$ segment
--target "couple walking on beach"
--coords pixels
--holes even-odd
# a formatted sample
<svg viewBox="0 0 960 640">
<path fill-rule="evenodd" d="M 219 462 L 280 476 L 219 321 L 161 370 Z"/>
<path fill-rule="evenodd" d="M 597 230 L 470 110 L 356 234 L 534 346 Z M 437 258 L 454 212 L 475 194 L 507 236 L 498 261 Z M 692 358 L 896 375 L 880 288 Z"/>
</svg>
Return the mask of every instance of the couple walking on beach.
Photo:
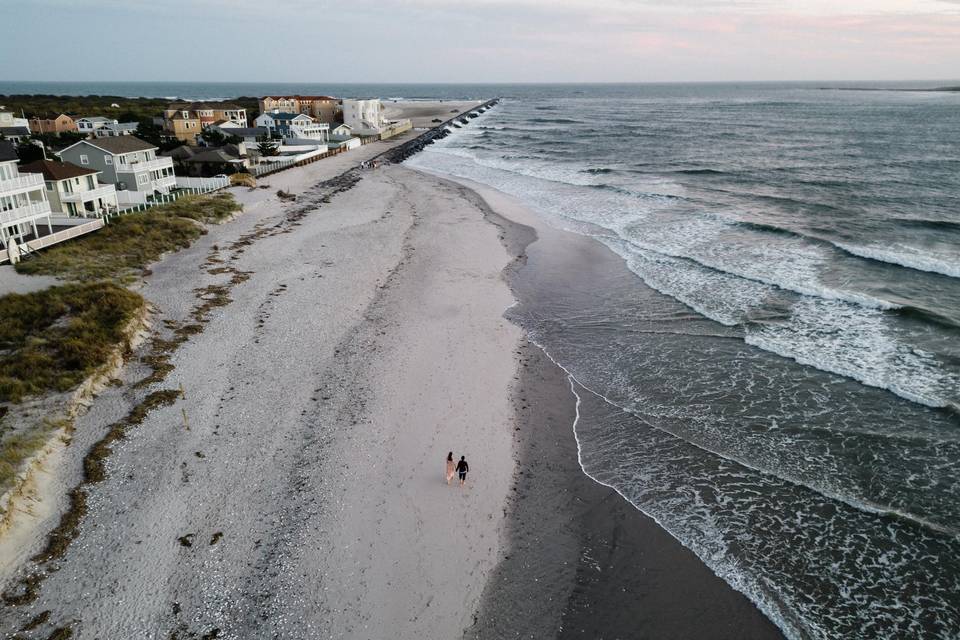
<svg viewBox="0 0 960 640">
<path fill-rule="evenodd" d="M 459 483 L 461 487 L 465 484 L 466 475 L 469 470 L 469 466 L 465 459 L 465 456 L 461 456 L 460 461 L 454 464 L 454 457 L 452 451 L 448 453 L 446 464 L 446 479 L 448 486 L 456 472 L 459 476 Z"/>
</svg>

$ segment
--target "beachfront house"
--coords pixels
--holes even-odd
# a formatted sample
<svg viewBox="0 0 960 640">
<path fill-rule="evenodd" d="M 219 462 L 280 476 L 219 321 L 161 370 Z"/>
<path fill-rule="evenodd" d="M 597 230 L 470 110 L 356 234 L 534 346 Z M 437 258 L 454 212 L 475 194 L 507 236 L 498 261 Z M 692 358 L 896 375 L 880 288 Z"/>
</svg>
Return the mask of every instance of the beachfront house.
<svg viewBox="0 0 960 640">
<path fill-rule="evenodd" d="M 111 184 L 100 184 L 97 179 L 99 172 L 94 169 L 81 167 L 68 162 L 58 162 L 51 160 L 39 160 L 19 167 L 21 174 L 39 174 L 43 176 L 47 198 L 52 212 L 75 217 L 97 217 L 116 211 L 118 206 L 115 186 Z"/>
<path fill-rule="evenodd" d="M 109 118 L 98 116 L 77 118 L 75 122 L 78 132 L 89 136 L 94 135 L 97 130 L 112 124 L 117 124 L 117 121 Z"/>
<path fill-rule="evenodd" d="M 38 223 L 45 224 L 49 233 L 54 232 L 50 218 L 51 210 L 44 186 L 44 180 L 42 175 L 31 173 L 20 174 L 18 167 L 18 156 L 11 142 L 0 140 L 0 243 L 6 249 L 11 238 L 21 242 L 31 236 L 39 236 Z"/>
<path fill-rule="evenodd" d="M 167 194 L 176 184 L 172 158 L 166 157 L 156 157 L 157 147 L 132 135 L 99 138 L 81 141 L 59 152 L 61 159 L 84 168 L 96 169 L 100 173 L 102 182 L 116 185 L 118 191 L 133 191 L 148 195 L 158 194 Z"/>
<path fill-rule="evenodd" d="M 61 114 L 51 117 L 49 116 L 44 118 L 36 117 L 30 119 L 30 129 L 34 132 L 60 134 L 66 132 L 77 132 L 78 128 L 76 123 L 72 117 L 66 114 Z"/>
<path fill-rule="evenodd" d="M 337 121 L 340 110 L 339 99 L 331 96 L 317 96 L 288 95 L 284 96 L 266 96 L 260 99 L 259 104 L 261 113 L 278 112 L 305 114 L 325 123 L 331 124 Z"/>
<path fill-rule="evenodd" d="M 209 102 L 197 102 L 193 103 L 175 103 L 168 105 L 164 112 L 164 127 L 169 131 L 179 140 L 189 143 L 195 143 L 200 133 L 207 127 L 227 121 L 235 123 L 240 127 L 248 127 L 246 109 L 231 103 Z"/>
<path fill-rule="evenodd" d="M 267 129 L 272 137 L 307 140 L 325 144 L 329 136 L 329 124 L 318 122 L 311 117 L 304 114 L 274 111 L 267 113 L 262 113 L 255 120 L 256 125 Z"/>
<path fill-rule="evenodd" d="M 378 136 L 387 127 L 388 123 L 384 115 L 384 107 L 379 99 L 344 99 L 342 104 L 344 124 L 349 125 L 355 135 L 364 136 Z"/>
</svg>

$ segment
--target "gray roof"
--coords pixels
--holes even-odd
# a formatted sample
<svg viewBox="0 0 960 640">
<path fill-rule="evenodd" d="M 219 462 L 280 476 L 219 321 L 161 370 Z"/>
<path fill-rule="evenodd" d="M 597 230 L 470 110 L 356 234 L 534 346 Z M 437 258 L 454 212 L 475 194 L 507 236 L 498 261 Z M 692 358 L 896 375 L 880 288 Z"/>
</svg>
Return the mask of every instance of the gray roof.
<svg viewBox="0 0 960 640">
<path fill-rule="evenodd" d="M 0 140 L 0 162 L 5 162 L 13 160 L 18 160 L 18 156 L 15 148 L 11 142 L 4 140 Z"/>
<path fill-rule="evenodd" d="M 152 149 L 156 149 L 157 147 L 148 142 L 131 135 L 110 137 L 99 138 L 92 140 L 82 141 L 113 154 L 121 154 Z"/>
<path fill-rule="evenodd" d="M 268 135 L 269 131 L 266 127 L 223 127 L 217 129 L 226 136 L 236 136 L 241 138 L 250 137 L 255 137 Z"/>
<path fill-rule="evenodd" d="M 17 126 L 12 127 L 0 127 L 0 133 L 6 136 L 26 136 L 30 135 L 30 131 L 27 127 Z"/>
<path fill-rule="evenodd" d="M 99 122 L 112 123 L 113 119 L 105 117 L 99 116 L 92 116 L 79 118 L 76 120 L 84 120 L 92 122 Z"/>
<path fill-rule="evenodd" d="M 191 158 L 185 160 L 185 162 L 208 163 L 224 163 L 237 162 L 239 158 L 229 153 L 222 147 L 217 149 L 210 149 L 197 153 Z"/>
</svg>

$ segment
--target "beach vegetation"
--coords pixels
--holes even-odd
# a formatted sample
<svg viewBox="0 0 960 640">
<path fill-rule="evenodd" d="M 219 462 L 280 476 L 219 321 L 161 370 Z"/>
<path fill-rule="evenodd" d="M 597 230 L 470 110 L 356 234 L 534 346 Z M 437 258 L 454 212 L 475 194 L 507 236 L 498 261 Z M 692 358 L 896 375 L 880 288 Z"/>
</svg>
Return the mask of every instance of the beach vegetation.
<svg viewBox="0 0 960 640">
<path fill-rule="evenodd" d="M 199 196 L 186 196 L 172 203 L 156 207 L 141 213 L 133 213 L 117 217 L 102 229 L 73 240 L 56 245 L 24 260 L 16 265 L 17 272 L 34 275 L 50 275 L 70 280 L 89 281 L 109 279 L 123 281 L 132 278 L 165 253 L 187 247 L 197 238 L 205 233 L 202 223 L 215 223 L 224 221 L 242 208 L 229 193 Z"/>
<path fill-rule="evenodd" d="M 126 342 L 129 324 L 144 308 L 144 300 L 140 295 L 111 282 L 68 284 L 26 294 L 10 294 L 0 298 L 0 403 L 18 403 L 26 397 L 53 391 L 67 392 L 107 363 Z"/>
</svg>

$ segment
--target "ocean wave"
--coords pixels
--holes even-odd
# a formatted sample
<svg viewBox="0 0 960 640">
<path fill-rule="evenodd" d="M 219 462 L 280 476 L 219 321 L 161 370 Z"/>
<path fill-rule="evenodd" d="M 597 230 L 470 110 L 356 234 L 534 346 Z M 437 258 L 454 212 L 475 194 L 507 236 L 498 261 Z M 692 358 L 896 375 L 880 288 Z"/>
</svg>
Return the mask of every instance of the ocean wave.
<svg viewBox="0 0 960 640">
<path fill-rule="evenodd" d="M 955 278 L 960 278 L 960 255 L 953 257 L 938 257 L 923 249 L 895 244 L 886 246 L 872 245 L 857 245 L 839 242 L 834 244 L 839 248 L 854 256 L 867 259 L 901 266 L 916 270 L 944 275 Z"/>
<path fill-rule="evenodd" d="M 582 121 L 565 118 L 545 118 L 535 117 L 528 120 L 529 122 L 547 124 L 583 124 Z"/>
<path fill-rule="evenodd" d="M 599 175 L 611 173 L 615 171 L 615 169 L 608 168 L 604 167 L 595 168 L 591 167 L 592 168 L 582 169 L 580 173 L 585 173 L 593 175 Z"/>
<path fill-rule="evenodd" d="M 720 170 L 706 168 L 701 169 L 681 169 L 669 171 L 668 173 L 694 175 L 726 175 L 727 172 Z"/>
<path fill-rule="evenodd" d="M 940 231 L 945 231 L 960 232 L 960 221 L 924 219 L 901 218 L 894 218 L 889 221 L 899 226 Z"/>
</svg>

